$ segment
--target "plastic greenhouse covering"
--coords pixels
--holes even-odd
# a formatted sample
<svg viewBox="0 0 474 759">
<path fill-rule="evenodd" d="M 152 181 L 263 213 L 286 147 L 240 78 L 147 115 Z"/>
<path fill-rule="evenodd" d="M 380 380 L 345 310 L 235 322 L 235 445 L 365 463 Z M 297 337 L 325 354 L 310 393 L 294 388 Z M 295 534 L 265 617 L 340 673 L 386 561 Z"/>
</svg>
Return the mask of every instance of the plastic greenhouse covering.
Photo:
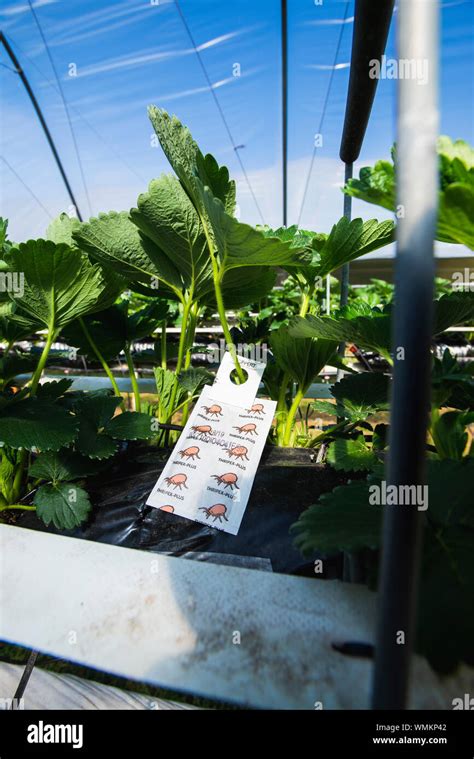
<svg viewBox="0 0 474 759">
<path fill-rule="evenodd" d="M 147 105 L 155 104 L 179 115 L 202 147 L 211 151 L 236 179 L 241 220 L 278 227 L 282 222 L 281 4 L 275 0 L 241 0 L 234 2 L 187 0 L 130 0 L 98 3 L 93 0 L 38 0 L 32 4 L 44 31 L 42 37 L 27 2 L 12 2 L 1 9 L 2 28 L 25 71 L 56 143 L 84 219 L 110 209 L 129 209 L 151 179 L 168 168 L 146 114 Z M 353 0 L 290 0 L 288 10 L 288 223 L 326 232 L 342 213 L 343 165 L 338 156 L 348 84 L 354 8 Z M 19 241 L 41 235 L 50 220 L 71 204 L 24 88 L 3 49 L 1 53 L 2 110 L 1 151 L 3 163 L 2 214 L 10 219 L 10 235 Z M 472 120 L 465 104 L 473 101 L 473 18 L 471 0 L 446 0 L 441 3 L 441 133 L 472 139 Z M 380 81 L 362 151 L 353 171 L 388 155 L 395 138 L 395 80 L 387 78 Z M 395 27 L 392 23 L 386 53 L 387 61 L 395 56 Z M 459 255 L 459 247 L 437 243 L 437 255 Z M 355 199 L 352 214 L 368 218 L 371 208 Z M 391 218 L 389 213 L 377 208 L 378 218 Z M 393 255 L 388 249 L 374 257 Z"/>
</svg>

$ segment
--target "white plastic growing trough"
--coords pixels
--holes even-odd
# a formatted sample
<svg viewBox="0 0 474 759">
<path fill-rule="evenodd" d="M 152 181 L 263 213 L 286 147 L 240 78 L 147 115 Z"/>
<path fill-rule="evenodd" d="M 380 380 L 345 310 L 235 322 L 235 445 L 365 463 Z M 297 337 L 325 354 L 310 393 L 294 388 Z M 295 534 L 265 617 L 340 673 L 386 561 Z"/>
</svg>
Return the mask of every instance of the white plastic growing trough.
<svg viewBox="0 0 474 759">
<path fill-rule="evenodd" d="M 164 556 L 38 532 L 0 524 L 0 639 L 130 679 L 239 704 L 257 707 L 310 709 L 321 708 L 368 708 L 372 665 L 370 660 L 349 658 L 331 649 L 332 641 L 373 641 L 376 596 L 363 587 L 334 581 L 313 580 Z M 423 660 L 415 659 L 411 707 L 450 709 L 452 687 L 442 686 Z M 28 688 L 25 694 L 28 709 Z"/>
</svg>

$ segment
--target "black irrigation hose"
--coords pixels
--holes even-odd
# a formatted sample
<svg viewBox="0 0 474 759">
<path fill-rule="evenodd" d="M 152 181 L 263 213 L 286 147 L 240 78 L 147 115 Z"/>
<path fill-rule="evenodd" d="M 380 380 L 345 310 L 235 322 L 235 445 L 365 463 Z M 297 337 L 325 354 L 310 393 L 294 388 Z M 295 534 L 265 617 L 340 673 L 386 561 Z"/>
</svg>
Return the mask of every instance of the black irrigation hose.
<svg viewBox="0 0 474 759">
<path fill-rule="evenodd" d="M 158 425 L 159 429 L 174 431 L 179 431 L 181 432 L 184 428 L 184 426 L 175 424 L 171 424 L 159 423 Z"/>
<path fill-rule="evenodd" d="M 356 641 L 347 641 L 343 642 L 333 642 L 331 645 L 333 649 L 345 655 L 360 658 L 367 658 L 372 659 L 375 654 L 375 650 L 373 644 Z"/>
<path fill-rule="evenodd" d="M 380 60 L 385 50 L 395 0 L 356 0 L 355 9 L 350 76 L 345 117 L 340 149 L 340 159 L 348 165 L 358 159 L 368 123 L 379 79 L 370 77 L 371 61 Z"/>
</svg>

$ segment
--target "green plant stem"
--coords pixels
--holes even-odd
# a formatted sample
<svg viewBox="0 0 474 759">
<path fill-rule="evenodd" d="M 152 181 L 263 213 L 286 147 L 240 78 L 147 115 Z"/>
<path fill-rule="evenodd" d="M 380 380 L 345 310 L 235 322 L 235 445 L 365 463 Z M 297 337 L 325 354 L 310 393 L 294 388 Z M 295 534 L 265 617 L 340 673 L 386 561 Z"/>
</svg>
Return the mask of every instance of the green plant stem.
<svg viewBox="0 0 474 759">
<path fill-rule="evenodd" d="M 186 301 L 183 306 L 183 312 L 180 336 L 178 350 L 177 362 L 175 371 L 176 377 L 182 371 L 185 358 L 187 339 L 188 320 L 192 305 L 192 301 Z M 172 391 L 170 402 L 170 413 L 166 421 L 166 422 L 170 422 L 174 413 L 174 406 L 176 399 L 178 388 L 177 378 Z"/>
<path fill-rule="evenodd" d="M 179 410 L 187 404 L 191 402 L 197 398 L 198 396 L 199 395 L 195 395 L 193 396 L 188 398 L 181 403 L 174 409 L 174 413 Z M 184 421 L 183 424 L 184 426 Z"/>
<path fill-rule="evenodd" d="M 161 367 L 166 370 L 167 368 L 167 334 L 166 330 L 167 328 L 167 321 L 163 320 L 161 324 Z"/>
<path fill-rule="evenodd" d="M 221 286 L 221 274 L 207 225 L 206 220 L 201 216 L 201 220 L 205 234 L 211 260 L 212 267 L 214 288 L 218 313 L 227 347 L 232 357 L 240 384 L 245 383 L 246 379 L 243 371 L 238 360 L 236 348 L 231 336 L 229 327 L 226 316 Z"/>
<path fill-rule="evenodd" d="M 32 376 L 30 388 L 30 396 L 34 398 L 53 343 L 56 336 L 56 330 L 49 329 L 44 347 L 36 368 Z M 28 450 L 22 449 L 19 453 L 14 479 L 9 500 L 14 502 L 20 497 L 24 475 L 25 468 L 28 462 L 29 454 Z"/>
<path fill-rule="evenodd" d="M 34 398 L 53 343 L 57 333 L 56 330 L 49 329 L 44 347 L 31 381 L 30 390 L 30 396 Z M 24 476 L 24 472 L 29 456 L 29 452 L 23 448 L 19 453 L 19 459 L 16 466 L 16 470 L 10 500 L 15 502 L 19 497 L 21 493 L 22 484 Z"/>
<path fill-rule="evenodd" d="M 175 382 L 172 390 L 169 407 L 169 413 L 164 423 L 170 423 L 175 412 L 175 408 L 174 407 L 178 390 L 178 374 L 182 371 L 185 359 L 187 340 L 188 322 L 192 305 L 192 300 L 186 300 L 183 305 L 183 311 L 181 329 L 178 350 L 177 362 L 175 372 Z M 166 429 L 164 440 L 164 446 L 168 446 L 170 435 L 170 431 Z"/>
<path fill-rule="evenodd" d="M 16 509 L 19 510 L 31 511 L 35 511 L 37 507 L 33 506 L 30 506 L 17 503 L 15 503 L 10 505 L 4 506 L 0 506 L 0 512 L 5 511 Z"/>
<path fill-rule="evenodd" d="M 289 414 L 286 403 L 286 397 L 288 392 L 288 388 L 291 378 L 289 372 L 284 372 L 277 403 L 277 414 L 279 414 L 277 424 L 277 439 L 279 445 L 285 445 L 284 441 L 287 434 L 287 423 Z M 305 317 L 308 311 L 310 304 L 310 295 L 308 292 L 302 291 L 300 305 L 299 316 Z"/>
<path fill-rule="evenodd" d="M 301 317 L 305 317 L 308 311 L 310 304 L 310 294 L 306 292 L 302 292 L 301 304 L 300 307 L 299 316 Z"/>
<path fill-rule="evenodd" d="M 85 336 L 93 352 L 103 369 L 111 383 L 115 395 L 121 398 L 121 394 L 114 376 L 93 338 L 82 317 L 79 317 L 79 322 Z"/>
<path fill-rule="evenodd" d="M 290 443 L 291 435 L 294 421 L 299 405 L 304 397 L 304 388 L 299 387 L 295 395 L 288 413 L 285 423 L 283 438 L 283 446 L 288 446 Z"/>
<path fill-rule="evenodd" d="M 184 303 L 181 329 L 178 350 L 177 362 L 175 371 L 177 375 L 182 371 L 184 363 L 187 344 L 187 338 L 188 322 L 193 301 L 189 300 Z"/>
<path fill-rule="evenodd" d="M 125 357 L 132 386 L 135 402 L 135 409 L 137 412 L 141 412 L 141 402 L 140 393 L 137 380 L 135 371 L 135 367 L 133 361 L 129 344 L 126 344 L 124 348 Z"/>
<path fill-rule="evenodd" d="M 329 429 L 319 435 L 312 440 L 308 447 L 315 447 L 329 438 L 333 436 L 336 431 L 344 430 L 344 434 L 347 434 L 353 431 L 359 424 L 359 420 L 350 424 L 345 418 L 344 420 L 338 423 Z"/>
<path fill-rule="evenodd" d="M 50 351 L 56 335 L 56 331 L 52 330 L 48 330 L 48 332 L 45 345 L 42 352 L 36 368 L 31 380 L 30 391 L 30 396 L 34 396 L 36 394 L 37 388 L 47 361 Z"/>
<path fill-rule="evenodd" d="M 197 323 L 199 312 L 199 303 L 194 303 L 191 309 L 190 320 L 190 324 L 188 332 L 187 341 L 188 348 L 186 354 L 184 369 L 187 370 L 191 365 L 192 355 L 192 351 Z M 183 426 L 185 425 L 188 419 L 190 411 L 190 405 L 192 398 L 188 397 L 183 405 L 182 422 Z"/>
<path fill-rule="evenodd" d="M 4 358 L 8 355 L 12 348 L 14 343 L 14 341 L 10 341 L 12 342 L 9 342 L 4 350 L 3 357 Z"/>
<path fill-rule="evenodd" d="M 18 454 L 18 460 L 15 466 L 16 469 L 12 487 L 9 500 L 14 502 L 20 497 L 21 493 L 24 470 L 27 463 L 28 459 L 29 452 L 25 449 L 21 449 Z"/>
<path fill-rule="evenodd" d="M 192 352 L 199 313 L 199 305 L 196 301 L 191 305 L 189 320 L 189 325 L 187 330 L 186 341 L 187 348 L 186 352 L 186 356 L 184 366 L 185 370 L 189 368 L 191 364 Z"/>
<path fill-rule="evenodd" d="M 231 354 L 235 367 L 239 381 L 241 384 L 245 383 L 246 379 L 243 371 L 238 360 L 236 348 L 231 336 L 229 326 L 226 317 L 225 308 L 223 300 L 219 277 L 214 277 L 214 284 L 217 308 L 226 343 L 227 348 Z"/>
<path fill-rule="evenodd" d="M 288 372 L 284 372 L 277 401 L 276 413 L 277 423 L 277 439 L 278 445 L 282 445 L 283 434 L 288 412 L 287 403 L 288 386 L 291 378 Z"/>
</svg>

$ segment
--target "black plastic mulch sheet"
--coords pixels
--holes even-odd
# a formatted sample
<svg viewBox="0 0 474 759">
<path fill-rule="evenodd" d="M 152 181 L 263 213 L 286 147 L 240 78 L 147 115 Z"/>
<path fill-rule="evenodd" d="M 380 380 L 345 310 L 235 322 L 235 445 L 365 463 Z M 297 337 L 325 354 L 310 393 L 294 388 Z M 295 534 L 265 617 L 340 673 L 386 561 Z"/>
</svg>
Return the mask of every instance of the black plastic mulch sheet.
<svg viewBox="0 0 474 759">
<path fill-rule="evenodd" d="M 163 467 L 169 452 L 158 449 L 131 448 L 121 454 L 107 474 L 89 479 L 85 486 L 94 505 L 88 523 L 72 531 L 61 531 L 48 527 L 31 512 L 25 513 L 15 522 L 20 526 L 126 547 L 203 560 L 213 561 L 270 570 L 282 573 L 314 576 L 314 559 L 305 559 L 293 544 L 294 536 L 289 534 L 290 527 L 304 510 L 317 501 L 320 495 L 347 481 L 347 477 L 332 469 L 312 463 L 310 450 L 301 449 L 281 449 L 268 446 L 264 451 L 238 535 L 234 536 L 208 526 L 144 505 Z M 340 577 L 340 557 L 324 562 L 324 577 Z"/>
</svg>

